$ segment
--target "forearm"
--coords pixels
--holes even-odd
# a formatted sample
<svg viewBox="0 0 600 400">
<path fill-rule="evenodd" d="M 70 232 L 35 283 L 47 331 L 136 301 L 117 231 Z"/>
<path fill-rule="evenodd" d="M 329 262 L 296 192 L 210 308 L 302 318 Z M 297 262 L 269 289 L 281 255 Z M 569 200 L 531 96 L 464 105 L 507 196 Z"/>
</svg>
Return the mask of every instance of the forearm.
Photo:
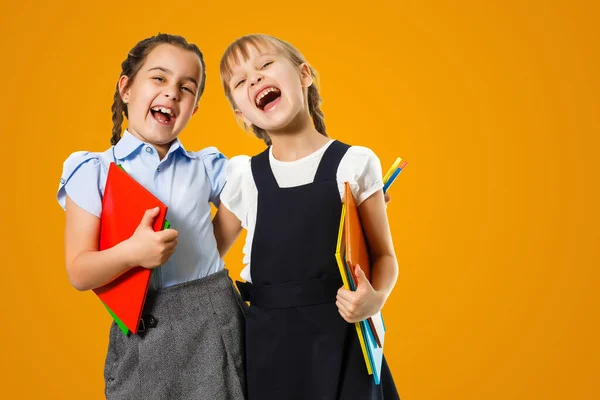
<svg viewBox="0 0 600 400">
<path fill-rule="evenodd" d="M 126 242 L 122 242 L 117 245 L 109 249 L 101 251 L 86 251 L 79 254 L 67 263 L 67 271 L 70 282 L 77 289 L 81 291 L 94 289 L 102 286 L 110 282 L 118 277 L 134 266 L 131 257 L 131 252 L 128 250 Z"/>
<path fill-rule="evenodd" d="M 224 257 L 231 247 L 239 235 L 242 229 L 241 223 L 234 214 L 230 212 L 227 208 L 221 205 L 218 210 L 213 221 L 214 233 L 220 257 Z"/>
<path fill-rule="evenodd" d="M 380 297 L 381 305 L 383 305 L 389 296 L 396 283 L 398 275 L 398 266 L 396 258 L 394 255 L 384 255 L 376 259 L 372 267 L 371 284 Z"/>
</svg>

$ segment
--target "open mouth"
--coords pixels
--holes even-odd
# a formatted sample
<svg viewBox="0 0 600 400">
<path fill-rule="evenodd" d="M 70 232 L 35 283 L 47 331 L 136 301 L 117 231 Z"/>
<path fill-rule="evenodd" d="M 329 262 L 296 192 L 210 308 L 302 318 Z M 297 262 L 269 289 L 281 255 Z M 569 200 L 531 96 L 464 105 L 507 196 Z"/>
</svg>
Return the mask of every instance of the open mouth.
<svg viewBox="0 0 600 400">
<path fill-rule="evenodd" d="M 274 107 L 279 101 L 281 97 L 281 93 L 280 89 L 271 86 L 266 88 L 262 90 L 256 95 L 255 99 L 255 103 L 258 108 L 264 111 L 268 111 Z"/>
<path fill-rule="evenodd" d="M 151 112 L 153 116 L 157 121 L 161 123 L 166 124 L 170 123 L 171 121 L 175 119 L 175 114 L 173 110 L 169 108 L 160 106 L 155 106 L 150 109 Z"/>
</svg>

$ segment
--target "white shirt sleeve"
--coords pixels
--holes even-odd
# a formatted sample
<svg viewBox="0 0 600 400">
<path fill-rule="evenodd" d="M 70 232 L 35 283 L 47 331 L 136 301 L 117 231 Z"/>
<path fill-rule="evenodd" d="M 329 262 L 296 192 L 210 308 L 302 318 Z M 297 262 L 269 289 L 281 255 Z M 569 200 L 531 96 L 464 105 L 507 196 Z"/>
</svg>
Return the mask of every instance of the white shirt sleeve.
<svg viewBox="0 0 600 400">
<path fill-rule="evenodd" d="M 247 229 L 249 221 L 248 218 L 250 209 L 256 200 L 258 192 L 252 174 L 250 160 L 249 156 L 242 155 L 231 158 L 227 164 L 226 172 L 225 176 L 226 182 L 220 196 L 221 203 L 229 210 L 240 220 L 243 227 Z"/>
<path fill-rule="evenodd" d="M 382 170 L 380 160 L 370 148 L 359 146 L 351 146 L 342 159 L 338 168 L 337 177 L 340 193 L 343 194 L 344 190 L 344 183 L 349 182 L 352 191 L 357 205 L 359 205 L 377 191 L 383 189 Z"/>
</svg>

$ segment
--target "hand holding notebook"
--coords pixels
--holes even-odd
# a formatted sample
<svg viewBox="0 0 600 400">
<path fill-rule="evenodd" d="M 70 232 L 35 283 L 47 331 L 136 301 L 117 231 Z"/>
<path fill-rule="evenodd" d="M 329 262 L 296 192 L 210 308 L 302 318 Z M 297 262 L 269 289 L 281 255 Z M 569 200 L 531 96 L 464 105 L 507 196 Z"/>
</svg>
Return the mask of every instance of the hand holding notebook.
<svg viewBox="0 0 600 400">
<path fill-rule="evenodd" d="M 166 220 L 167 206 L 115 164 L 110 163 L 102 205 L 99 246 L 100 250 L 108 249 L 130 238 L 135 234 L 143 234 L 145 229 L 144 223 L 140 226 L 140 221 L 144 220 L 153 232 L 157 232 L 169 227 Z M 135 266 L 111 282 L 94 290 L 124 334 L 137 332 L 148 289 L 151 274 L 151 270 L 140 266 Z M 158 214 L 154 211 L 146 210 L 159 208 Z M 159 259 L 150 260 L 153 265 L 159 260 Z M 141 247 L 138 251 L 144 251 Z"/>
<path fill-rule="evenodd" d="M 378 310 L 382 308 L 376 305 L 376 296 L 369 296 L 369 292 L 374 290 L 370 282 L 371 278 L 371 263 L 368 245 L 364 233 L 357 206 L 349 184 L 346 182 L 337 246 L 335 255 L 346 291 L 352 290 L 354 294 L 364 292 L 358 299 L 364 301 L 370 298 L 373 302 L 372 306 Z M 369 304 L 364 304 L 358 311 L 372 316 L 354 324 L 356 329 L 368 372 L 373 375 L 375 383 L 379 385 L 382 365 L 384 340 L 386 330 L 380 310 L 374 313 Z M 407 163 L 398 158 L 383 178 L 384 186 L 383 191 L 386 192 Z M 346 297 L 348 292 L 341 291 Z"/>
<path fill-rule="evenodd" d="M 131 245 L 131 252 L 137 257 L 135 258 L 139 261 L 135 264 L 145 268 L 153 269 L 164 264 L 174 252 L 176 247 L 178 234 L 176 230 L 172 229 L 164 230 L 155 232 L 153 226 L 154 220 L 159 214 L 159 207 L 154 208 L 146 210 L 140 223 L 130 239 Z"/>
<path fill-rule="evenodd" d="M 338 307 L 344 311 L 350 322 L 358 322 L 366 319 L 378 312 L 382 307 L 384 302 L 380 295 L 372 286 L 359 264 L 356 264 L 352 272 L 354 278 L 352 279 L 355 285 L 355 290 L 338 291 Z"/>
</svg>

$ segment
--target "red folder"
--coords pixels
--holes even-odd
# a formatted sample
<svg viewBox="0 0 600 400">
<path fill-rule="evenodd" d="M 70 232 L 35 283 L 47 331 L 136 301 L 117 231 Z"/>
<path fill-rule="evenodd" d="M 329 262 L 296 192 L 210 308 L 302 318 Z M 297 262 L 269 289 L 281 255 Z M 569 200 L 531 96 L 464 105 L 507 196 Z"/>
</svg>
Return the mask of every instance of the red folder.
<svg viewBox="0 0 600 400">
<path fill-rule="evenodd" d="M 160 211 L 153 224 L 154 231 L 162 230 L 164 225 L 168 207 L 114 163 L 110 163 L 102 205 L 99 250 L 106 250 L 131 237 L 141 221 L 146 210 L 159 207 Z M 139 323 L 144 305 L 152 271 L 142 267 L 134 267 L 106 285 L 94 290 L 96 294 L 115 316 L 133 333 L 137 333 Z"/>
</svg>

